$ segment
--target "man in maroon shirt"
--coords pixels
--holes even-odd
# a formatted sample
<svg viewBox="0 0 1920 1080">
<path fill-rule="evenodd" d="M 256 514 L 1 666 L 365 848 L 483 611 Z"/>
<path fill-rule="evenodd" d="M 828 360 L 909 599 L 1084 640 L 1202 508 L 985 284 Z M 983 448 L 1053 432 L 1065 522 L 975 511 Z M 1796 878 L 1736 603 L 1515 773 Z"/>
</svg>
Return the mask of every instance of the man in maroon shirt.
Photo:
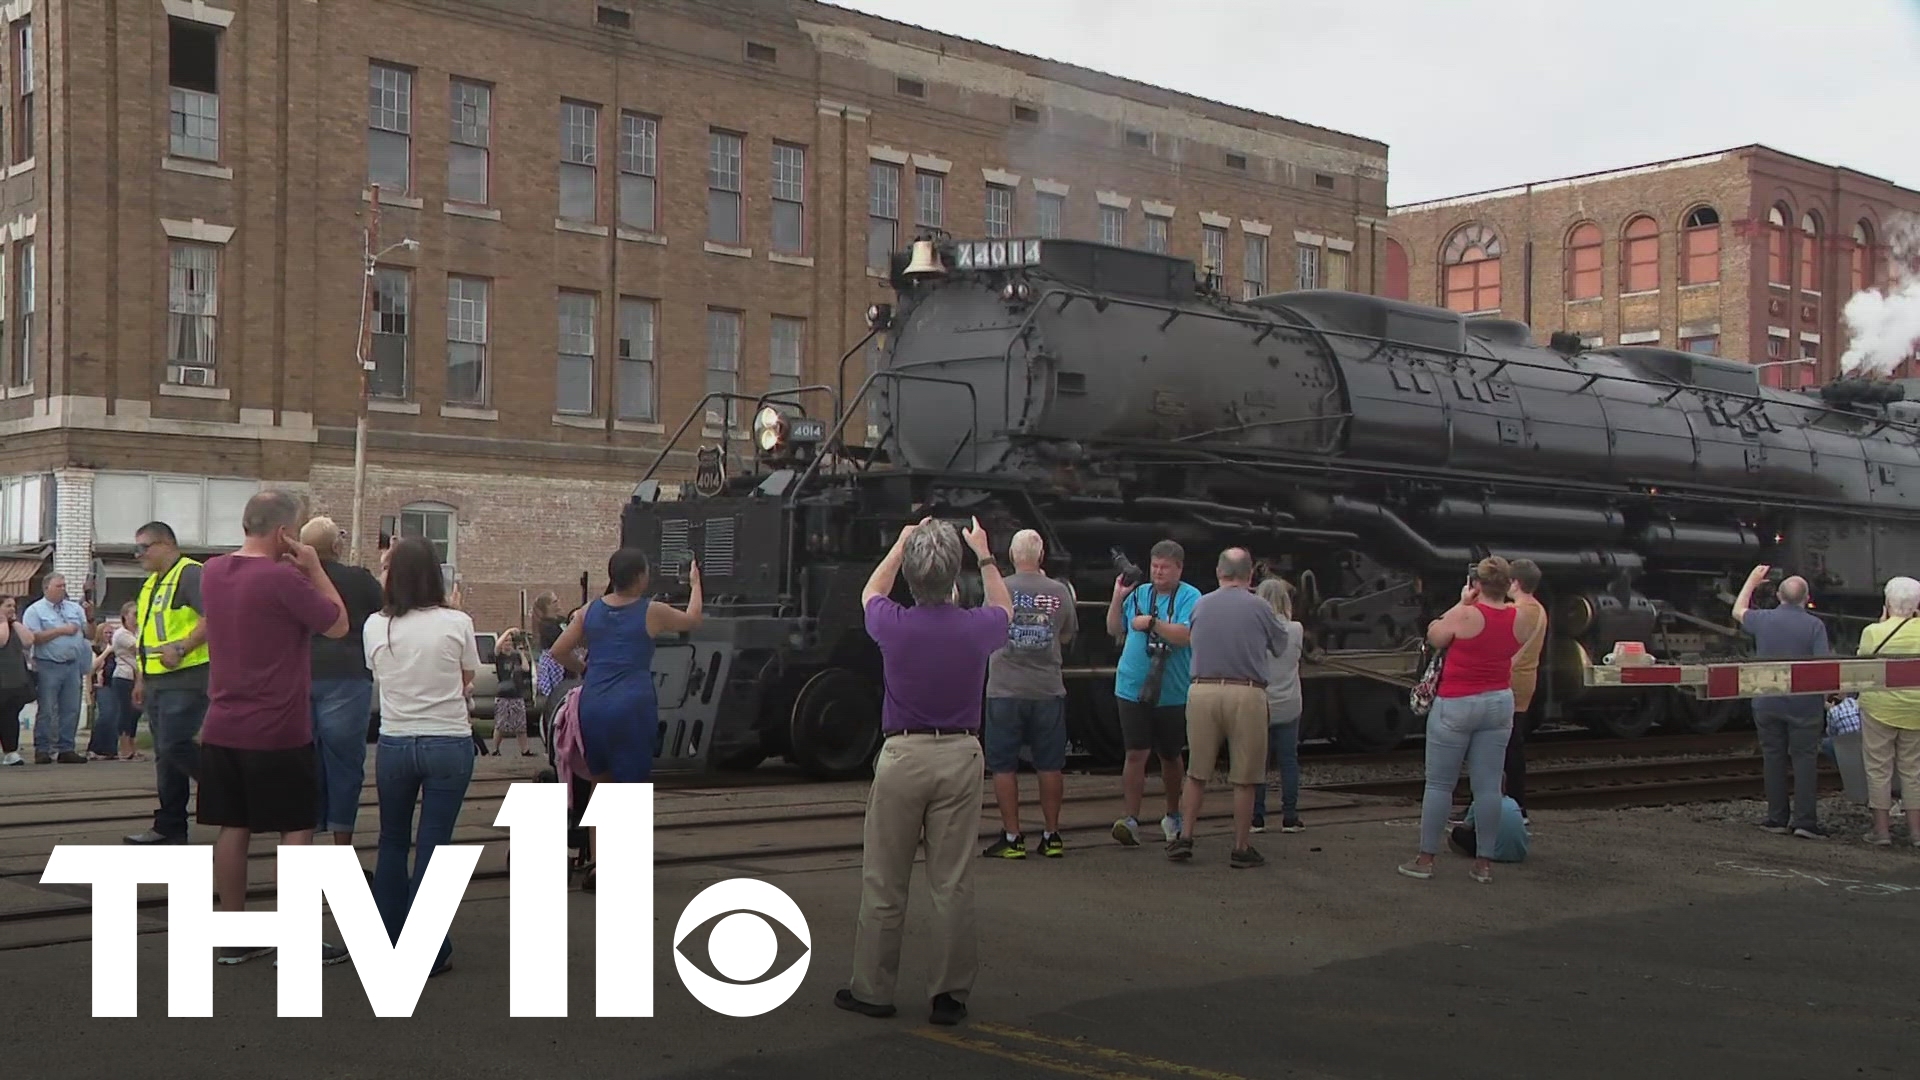
<svg viewBox="0 0 1920 1080">
<path fill-rule="evenodd" d="M 285 492 L 264 491 L 250 499 L 243 513 L 244 543 L 237 552 L 209 560 L 202 570 L 202 593 L 210 664 L 207 708 L 201 734 L 198 822 L 220 827 L 214 854 L 216 890 L 221 911 L 237 912 L 245 909 L 250 838 L 254 832 L 279 832 L 285 845 L 309 845 L 317 825 L 318 794 L 310 706 L 312 635 L 340 638 L 348 632 L 347 610 L 313 549 L 297 540 L 301 506 Z M 221 947 L 215 955 L 220 963 L 237 964 L 273 951 L 265 947 Z M 323 942 L 324 963 L 339 963 L 349 956 L 341 946 Z"/>
</svg>

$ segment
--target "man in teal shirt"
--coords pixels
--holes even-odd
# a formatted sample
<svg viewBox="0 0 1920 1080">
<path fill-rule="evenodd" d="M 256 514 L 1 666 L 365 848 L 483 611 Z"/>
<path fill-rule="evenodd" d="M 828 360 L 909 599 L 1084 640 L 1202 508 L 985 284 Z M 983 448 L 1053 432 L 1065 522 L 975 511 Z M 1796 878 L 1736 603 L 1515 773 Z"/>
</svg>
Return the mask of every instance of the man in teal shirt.
<svg viewBox="0 0 1920 1080">
<path fill-rule="evenodd" d="M 1499 832 L 1491 859 L 1495 862 L 1516 863 L 1523 862 L 1528 854 L 1530 839 L 1519 804 L 1511 797 L 1502 795 Z M 1477 857 L 1476 834 L 1470 816 L 1453 829 L 1450 835 L 1451 842 L 1457 851 L 1470 857 Z"/>
<path fill-rule="evenodd" d="M 1136 846 L 1139 842 L 1137 817 L 1143 800 L 1148 757 L 1159 756 L 1168 810 L 1160 822 L 1166 841 L 1181 834 L 1180 800 L 1185 778 L 1186 709 L 1191 671 L 1190 621 L 1201 594 L 1196 587 L 1181 580 L 1185 551 L 1176 541 L 1162 540 L 1151 549 L 1147 582 L 1131 586 L 1117 577 L 1106 620 L 1108 633 L 1125 644 L 1116 670 L 1115 695 L 1124 748 L 1123 791 L 1126 814 L 1113 825 L 1112 835 L 1123 845 Z M 1158 692 L 1149 696 L 1147 683 L 1158 664 Z"/>
</svg>

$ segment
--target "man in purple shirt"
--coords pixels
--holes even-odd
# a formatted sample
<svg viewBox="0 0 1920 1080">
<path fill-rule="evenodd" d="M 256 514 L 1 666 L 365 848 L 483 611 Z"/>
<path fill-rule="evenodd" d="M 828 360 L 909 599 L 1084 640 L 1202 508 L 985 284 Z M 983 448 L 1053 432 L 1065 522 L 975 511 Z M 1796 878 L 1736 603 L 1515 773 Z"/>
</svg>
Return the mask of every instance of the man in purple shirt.
<svg viewBox="0 0 1920 1080">
<path fill-rule="evenodd" d="M 864 828 L 863 883 L 850 985 L 836 992 L 836 1006 L 875 1017 L 891 1017 L 913 861 L 924 836 L 927 875 L 936 921 L 934 940 L 939 944 L 930 964 L 931 1023 L 952 1025 L 962 1020 L 977 966 L 970 855 L 977 838 L 983 791 L 983 753 L 978 737 L 989 657 L 1005 645 L 1012 612 L 1011 595 L 991 557 L 987 538 L 976 518 L 962 539 L 949 522 L 925 519 L 905 527 L 862 591 L 866 630 L 881 651 L 885 691 L 881 718 L 886 740 L 876 760 Z M 967 548 L 979 565 L 987 606 L 971 609 L 958 607 L 956 581 Z M 914 605 L 906 608 L 889 597 L 903 567 Z"/>
</svg>

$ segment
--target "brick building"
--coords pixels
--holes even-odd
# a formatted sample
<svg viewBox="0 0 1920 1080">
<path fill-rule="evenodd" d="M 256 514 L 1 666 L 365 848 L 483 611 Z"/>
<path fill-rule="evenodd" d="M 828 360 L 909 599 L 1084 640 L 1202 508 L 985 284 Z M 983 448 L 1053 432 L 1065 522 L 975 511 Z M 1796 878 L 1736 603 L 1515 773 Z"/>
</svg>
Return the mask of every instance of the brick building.
<svg viewBox="0 0 1920 1080">
<path fill-rule="evenodd" d="M 1654 344 L 1758 362 L 1791 361 L 1762 370 L 1763 382 L 1776 386 L 1809 386 L 1833 377 L 1846 347 L 1845 304 L 1855 292 L 1888 281 L 1887 227 L 1899 214 L 1920 211 L 1920 193 L 1843 167 L 1828 166 L 1756 145 L 1688 158 L 1541 182 L 1392 208 L 1382 291 L 1401 298 L 1526 321 L 1543 343 L 1553 331 L 1574 331 L 1590 344 Z"/>
<path fill-rule="evenodd" d="M 299 490 L 346 525 L 351 503 L 364 256 L 374 250 L 368 462 L 360 557 L 383 520 L 438 544 L 487 629 L 517 618 L 522 589 L 577 594 L 580 573 L 600 577 L 624 499 L 670 435 L 709 388 L 747 392 L 826 381 L 864 331 L 863 310 L 887 294 L 877 268 L 923 224 L 965 235 L 1068 235 L 1214 257 L 1232 288 L 1373 287 L 1386 214 L 1384 145 L 803 0 L 296 0 L 275 4 L 206 0 L 10 0 L 1 102 L 0 257 L 7 376 L 0 406 L 0 539 L 22 578 L 47 554 L 68 575 L 99 572 L 112 601 L 137 589 L 131 530 L 153 516 L 172 522 L 191 552 L 236 545 L 239 507 L 263 482 Z M 377 183 L 378 237 L 364 245 Z M 720 409 L 693 441 L 714 440 Z"/>
</svg>

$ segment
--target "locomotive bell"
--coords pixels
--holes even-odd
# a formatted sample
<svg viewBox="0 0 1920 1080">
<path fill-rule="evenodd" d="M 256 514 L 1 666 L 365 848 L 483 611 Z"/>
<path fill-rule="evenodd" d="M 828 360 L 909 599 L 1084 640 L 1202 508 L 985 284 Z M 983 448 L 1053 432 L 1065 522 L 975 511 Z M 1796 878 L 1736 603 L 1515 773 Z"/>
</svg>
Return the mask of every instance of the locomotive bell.
<svg viewBox="0 0 1920 1080">
<path fill-rule="evenodd" d="M 945 267 L 941 264 L 934 241 L 929 240 L 919 240 L 914 243 L 912 260 L 904 271 L 907 276 L 937 275 L 945 273 Z"/>
</svg>

